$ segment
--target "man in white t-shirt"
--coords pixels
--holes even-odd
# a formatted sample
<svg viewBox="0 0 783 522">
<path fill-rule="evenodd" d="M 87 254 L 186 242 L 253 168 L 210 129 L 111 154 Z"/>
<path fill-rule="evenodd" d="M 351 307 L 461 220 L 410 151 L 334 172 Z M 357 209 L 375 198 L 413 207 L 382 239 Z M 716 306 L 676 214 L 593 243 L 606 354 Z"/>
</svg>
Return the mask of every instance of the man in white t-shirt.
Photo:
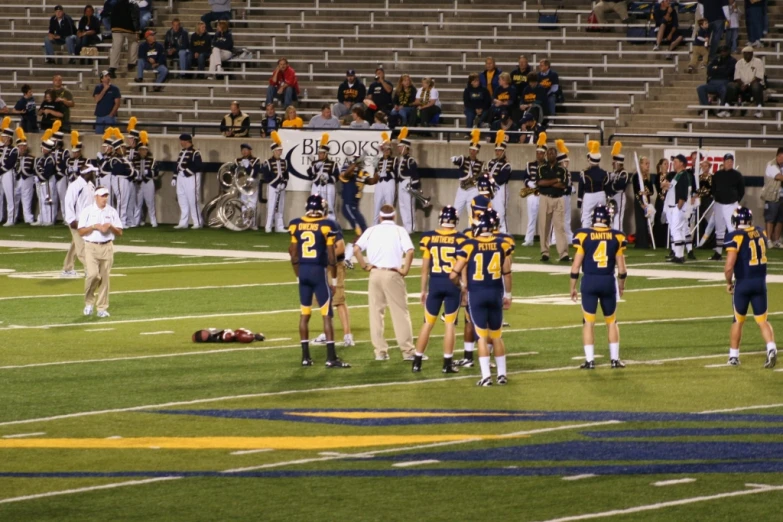
<svg viewBox="0 0 783 522">
<path fill-rule="evenodd" d="M 74 258 L 77 258 L 85 266 L 84 249 L 85 251 L 84 241 L 78 230 L 78 220 L 84 210 L 94 204 L 95 196 L 94 176 L 98 170 L 94 165 L 87 163 L 73 182 L 69 183 L 65 196 L 62 210 L 64 221 L 72 236 L 71 250 L 65 260 L 63 270 L 60 277 L 79 277 L 74 267 Z"/>
<path fill-rule="evenodd" d="M 83 210 L 79 216 L 78 225 L 78 232 L 85 243 L 84 265 L 86 274 L 85 283 L 85 307 L 83 312 L 85 316 L 91 315 L 95 306 L 97 306 L 99 318 L 109 317 L 108 307 L 109 301 L 110 272 L 113 264 L 113 241 L 116 236 L 121 236 L 123 232 L 122 224 L 117 211 L 108 204 L 109 190 L 104 187 L 99 187 L 95 192 L 94 203 Z"/>
</svg>

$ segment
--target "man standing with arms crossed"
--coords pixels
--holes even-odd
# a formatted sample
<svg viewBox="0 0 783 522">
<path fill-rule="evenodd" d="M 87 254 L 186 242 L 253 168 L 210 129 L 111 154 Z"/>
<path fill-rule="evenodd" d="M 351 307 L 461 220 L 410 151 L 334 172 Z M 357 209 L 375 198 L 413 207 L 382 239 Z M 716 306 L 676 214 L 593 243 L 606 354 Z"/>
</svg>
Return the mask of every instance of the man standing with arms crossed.
<svg viewBox="0 0 783 522">
<path fill-rule="evenodd" d="M 557 150 L 551 147 L 547 152 L 547 163 L 539 167 L 537 185 L 541 194 L 538 221 L 539 234 L 542 255 L 540 260 L 548 263 L 552 226 L 554 231 L 559 261 L 566 262 L 570 261 L 564 223 L 566 212 L 564 204 L 564 198 L 568 174 L 566 170 L 557 163 Z"/>
<path fill-rule="evenodd" d="M 734 156 L 728 152 L 724 157 L 723 167 L 712 175 L 711 193 L 714 199 L 715 208 L 714 212 L 716 237 L 715 252 L 709 260 L 722 260 L 722 253 L 727 229 L 730 237 L 736 228 L 732 222 L 732 217 L 745 193 L 744 180 L 742 174 L 734 168 Z"/>
</svg>

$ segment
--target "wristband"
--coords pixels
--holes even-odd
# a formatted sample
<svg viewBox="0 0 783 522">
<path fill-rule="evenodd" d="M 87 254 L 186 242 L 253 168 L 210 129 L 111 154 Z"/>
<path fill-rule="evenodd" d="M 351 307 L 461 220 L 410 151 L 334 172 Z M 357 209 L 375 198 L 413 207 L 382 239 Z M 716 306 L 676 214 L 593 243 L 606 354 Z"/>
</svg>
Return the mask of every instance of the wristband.
<svg viewBox="0 0 783 522">
<path fill-rule="evenodd" d="M 336 286 L 337 284 L 338 279 L 336 278 L 332 278 L 332 286 Z"/>
<path fill-rule="evenodd" d="M 504 292 L 504 299 L 511 299 L 512 297 L 512 293 L 510 292 Z"/>
<path fill-rule="evenodd" d="M 627 273 L 619 273 L 618 276 L 619 279 L 622 280 L 626 279 L 627 277 Z"/>
<path fill-rule="evenodd" d="M 508 272 L 502 272 L 502 275 L 509 275 L 513 272 L 510 271 Z"/>
<path fill-rule="evenodd" d="M 579 275 L 578 271 L 577 273 L 570 273 L 570 278 L 578 281 Z"/>
</svg>

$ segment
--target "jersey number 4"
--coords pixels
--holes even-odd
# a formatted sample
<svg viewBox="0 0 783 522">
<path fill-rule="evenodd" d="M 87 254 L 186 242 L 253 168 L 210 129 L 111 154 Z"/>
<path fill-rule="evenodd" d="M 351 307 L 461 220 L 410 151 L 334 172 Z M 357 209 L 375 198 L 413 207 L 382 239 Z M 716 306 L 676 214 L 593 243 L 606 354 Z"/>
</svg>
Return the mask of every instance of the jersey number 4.
<svg viewBox="0 0 783 522">
<path fill-rule="evenodd" d="M 502 269 L 500 252 L 493 253 L 487 266 L 487 271 L 491 276 L 492 281 L 500 278 Z M 475 267 L 475 271 L 473 279 L 475 281 L 484 281 L 484 253 L 479 253 L 474 257 Z"/>
<path fill-rule="evenodd" d="M 758 239 L 749 241 L 748 245 L 751 257 L 749 262 L 749 266 L 757 266 L 759 263 L 763 265 L 767 263 L 766 250 L 766 243 L 764 237 Z"/>
<path fill-rule="evenodd" d="M 593 255 L 593 260 L 596 264 L 598 268 L 606 268 L 608 264 L 609 259 L 607 255 L 607 245 L 606 241 L 600 241 Z"/>
<path fill-rule="evenodd" d="M 430 252 L 432 260 L 432 273 L 451 273 L 455 262 L 455 247 L 432 246 L 430 248 Z"/>
</svg>

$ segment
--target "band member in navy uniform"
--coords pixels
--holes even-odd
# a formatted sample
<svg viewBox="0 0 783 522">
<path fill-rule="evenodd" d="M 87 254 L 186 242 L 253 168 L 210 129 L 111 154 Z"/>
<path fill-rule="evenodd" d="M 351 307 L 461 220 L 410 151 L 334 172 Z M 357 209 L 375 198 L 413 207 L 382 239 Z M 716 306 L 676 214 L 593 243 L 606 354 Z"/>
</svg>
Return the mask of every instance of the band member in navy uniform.
<svg viewBox="0 0 783 522">
<path fill-rule="evenodd" d="M 403 127 L 398 136 L 398 148 L 399 154 L 394 161 L 393 168 L 396 179 L 398 183 L 397 192 L 399 208 L 400 213 L 404 227 L 408 233 L 414 232 L 415 226 L 415 199 L 411 191 L 421 191 L 421 184 L 417 161 L 410 154 L 411 141 L 407 139 L 408 130 L 407 127 Z"/>
<path fill-rule="evenodd" d="M 535 160 L 527 163 L 526 171 L 523 176 L 524 187 L 520 192 L 520 196 L 526 199 L 527 212 L 526 212 L 528 220 L 523 246 L 533 246 L 537 228 L 537 224 L 539 204 L 540 200 L 537 186 L 538 172 L 538 168 L 545 163 L 547 149 L 546 144 L 547 135 L 543 131 L 538 137 Z"/>
<path fill-rule="evenodd" d="M 623 221 L 626 204 L 626 190 L 629 180 L 629 176 L 623 165 L 625 157 L 622 153 L 622 143 L 618 141 L 614 145 L 612 149 L 612 166 L 613 170 L 609 175 L 606 185 L 607 201 L 610 199 L 614 200 L 615 207 L 614 214 L 612 218 L 612 227 L 617 230 L 623 230 Z"/>
<path fill-rule="evenodd" d="M 36 175 L 35 170 L 35 164 L 36 158 L 31 155 L 29 149 L 26 137 L 22 128 L 18 127 L 16 130 L 16 147 L 18 151 L 18 158 L 15 170 L 19 177 L 17 181 L 18 193 L 19 191 L 24 222 L 31 225 L 35 220 L 33 209 L 33 197 L 35 190 Z"/>
<path fill-rule="evenodd" d="M 478 193 L 476 186 L 477 180 L 485 169 L 484 162 L 478 159 L 477 156 L 480 149 L 480 129 L 472 129 L 469 151 L 468 155 L 455 156 L 451 157 L 451 162 L 460 169 L 459 187 L 455 199 L 455 206 L 459 216 L 465 208 L 469 206 L 470 202 Z"/>
<path fill-rule="evenodd" d="M 457 254 L 457 261 L 449 277 L 455 283 L 460 283 L 462 287 L 467 289 L 470 314 L 478 338 L 479 350 L 479 361 L 482 377 L 477 386 L 492 386 L 490 367 L 489 341 L 493 343 L 495 360 L 497 367 L 497 385 L 507 384 L 505 347 L 502 338 L 503 310 L 510 307 L 512 298 L 511 257 L 514 248 L 501 238 L 494 237 L 493 232 L 494 225 L 489 215 L 485 213 L 473 227 L 474 238 L 465 240 Z"/>
<path fill-rule="evenodd" d="M 735 230 L 729 234 L 725 244 L 727 255 L 724 272 L 729 293 L 733 294 L 734 321 L 730 333 L 730 351 L 728 365 L 739 366 L 739 351 L 745 319 L 750 305 L 765 342 L 767 354 L 764 368 L 773 368 L 776 364 L 777 352 L 773 329 L 768 320 L 768 310 L 766 281 L 767 269 L 766 244 L 767 236 L 763 229 L 753 226 L 753 215 L 747 207 L 738 207 L 731 219 Z"/>
<path fill-rule="evenodd" d="M 136 218 L 140 221 L 140 209 L 138 209 L 138 202 L 140 197 L 141 181 L 138 171 L 138 153 L 140 132 L 137 128 L 138 119 L 133 115 L 129 120 L 127 127 L 128 136 L 126 145 L 124 145 L 126 158 L 132 166 L 134 170 L 131 182 L 128 186 L 128 194 L 129 198 L 128 211 L 128 215 L 130 219 L 130 224 L 128 228 L 133 228 L 140 225 Z"/>
<path fill-rule="evenodd" d="M 324 332 L 326 336 L 327 355 L 326 368 L 350 368 L 349 364 L 343 362 L 337 357 L 335 349 L 331 299 L 337 276 L 334 244 L 338 227 L 335 222 L 325 219 L 325 202 L 320 195 L 310 195 L 307 200 L 305 216 L 291 220 L 288 228 L 291 238 L 289 253 L 294 272 L 298 279 L 301 310 L 299 328 L 302 350 L 302 366 L 312 366 L 313 362 L 309 349 L 309 323 L 314 295 L 317 301 L 324 323 Z"/>
<path fill-rule="evenodd" d="M 115 128 L 114 155 L 111 160 L 111 168 L 112 178 L 114 182 L 115 192 L 116 209 L 122 224 L 123 228 L 131 228 L 133 219 L 133 210 L 135 207 L 135 192 L 132 188 L 136 174 L 131 163 L 125 154 L 124 149 L 125 140 L 119 130 Z"/>
<path fill-rule="evenodd" d="M 182 148 L 177 159 L 175 176 L 172 180 L 172 186 L 176 188 L 176 194 L 180 209 L 180 219 L 176 229 L 184 229 L 188 227 L 189 218 L 193 229 L 200 229 L 203 225 L 199 200 L 201 190 L 202 156 L 199 150 L 193 147 L 191 134 L 184 133 L 179 136 L 180 144 Z"/>
<path fill-rule="evenodd" d="M 56 178 L 57 168 L 55 159 L 52 153 L 55 147 L 55 143 L 50 139 L 52 134 L 51 129 L 48 129 L 42 137 L 41 148 L 42 155 L 36 161 L 35 166 L 35 170 L 37 178 L 37 183 L 40 219 L 35 224 L 42 226 L 50 226 L 54 224 L 57 209 L 55 205 L 56 197 Z"/>
<path fill-rule="evenodd" d="M 461 289 L 450 281 L 449 277 L 456 260 L 456 253 L 466 239 L 456 229 L 458 218 L 456 210 L 453 206 L 444 206 L 439 215 L 439 229 L 423 233 L 420 242 L 420 248 L 422 252 L 421 295 L 421 302 L 424 307 L 425 320 L 417 340 L 416 349 L 412 369 L 413 373 L 421 371 L 423 357 L 432 331 L 442 307 L 444 311 L 445 332 L 443 344 L 443 373 L 457 373 L 458 369 L 453 363 L 453 355 L 456 333 L 456 323 L 462 296 Z"/>
<path fill-rule="evenodd" d="M 157 221 L 155 195 L 157 181 L 160 176 L 159 166 L 149 149 L 149 137 L 146 131 L 140 131 L 139 141 L 134 158 L 134 169 L 139 183 L 136 198 L 136 204 L 134 208 L 134 222 L 136 226 L 143 226 L 144 222 L 142 218 L 143 205 L 147 207 L 147 215 L 151 225 L 154 228 L 158 226 Z"/>
<path fill-rule="evenodd" d="M 375 171 L 378 177 L 378 182 L 375 186 L 374 195 L 374 203 L 373 224 L 379 223 L 379 216 L 381 207 L 386 204 L 394 206 L 397 190 L 394 169 L 394 159 L 392 155 L 392 147 L 388 133 L 382 131 L 381 136 L 382 138 L 380 147 L 381 157 L 378 161 Z"/>
<path fill-rule="evenodd" d="M 341 170 L 339 177 L 342 186 L 343 216 L 347 219 L 358 237 L 367 229 L 367 224 L 359 206 L 365 185 L 373 185 L 377 184 L 379 177 L 376 172 L 373 176 L 362 168 L 360 156 L 355 155 L 346 159 L 346 163 Z"/>
<path fill-rule="evenodd" d="M 600 143 L 596 141 L 590 141 L 588 144 L 588 162 L 590 166 L 585 170 L 581 172 L 578 181 L 578 207 L 581 208 L 581 228 L 588 228 L 592 225 L 593 211 L 597 206 L 606 206 L 606 186 L 608 178 L 608 173 L 600 167 L 601 158 L 600 147 Z"/>
<path fill-rule="evenodd" d="M 0 129 L 0 138 L 2 141 L 2 146 L 0 146 L 0 182 L 2 185 L 0 188 L 0 215 L 1 215 L 4 202 L 7 209 L 7 220 L 4 226 L 13 226 L 17 216 L 20 199 L 17 183 L 18 174 L 15 169 L 18 159 L 18 149 L 13 146 L 14 130 L 10 129 L 11 118 L 7 116 L 3 119 Z"/>
<path fill-rule="evenodd" d="M 283 220 L 285 205 L 286 186 L 289 180 L 288 163 L 282 156 L 282 141 L 277 132 L 273 131 L 271 135 L 273 142 L 271 146 L 272 156 L 261 164 L 260 170 L 263 181 L 268 184 L 267 199 L 267 217 L 265 231 L 270 234 L 274 226 L 275 232 L 286 232 Z"/>
<path fill-rule="evenodd" d="M 564 140 L 560 139 L 555 141 L 557 152 L 557 163 L 565 170 L 566 174 L 565 191 L 563 196 L 565 213 L 564 218 L 564 230 L 568 243 L 573 242 L 572 222 L 572 214 L 571 197 L 573 193 L 573 186 L 572 177 L 570 169 L 570 160 L 568 156 L 569 151 L 566 146 Z M 554 231 L 550 241 L 555 242 Z"/>
<path fill-rule="evenodd" d="M 335 198 L 335 184 L 339 174 L 339 167 L 336 162 L 329 157 L 329 133 L 324 133 L 319 144 L 317 160 L 313 162 L 307 171 L 308 177 L 313 181 L 310 194 L 322 196 L 327 205 L 328 218 L 336 222 L 336 217 L 334 212 Z"/>
<path fill-rule="evenodd" d="M 619 357 L 619 329 L 616 318 L 617 299 L 623 295 L 627 273 L 624 252 L 627 245 L 626 237 L 621 231 L 610 228 L 611 217 L 607 206 L 599 205 L 593 209 L 593 227 L 579 229 L 575 235 L 573 242 L 576 252 L 571 269 L 571 298 L 576 303 L 578 296 L 576 287 L 581 268 L 584 275 L 581 285 L 581 300 L 583 312 L 583 341 L 585 356 L 585 361 L 581 368 L 586 369 L 594 369 L 594 328 L 599 302 L 607 325 L 611 363 L 612 370 L 626 367 Z M 616 267 L 618 272 L 616 279 L 615 274 Z"/>
<path fill-rule="evenodd" d="M 114 149 L 113 145 L 114 141 L 114 128 L 110 127 L 105 130 L 102 139 L 101 150 L 97 155 L 96 165 L 99 170 L 96 176 L 95 184 L 96 188 L 103 186 L 111 191 L 111 159 L 114 154 Z"/>
<path fill-rule="evenodd" d="M 505 233 L 508 229 L 506 219 L 506 211 L 508 200 L 508 184 L 510 180 L 512 172 L 512 166 L 508 161 L 506 156 L 507 138 L 504 130 L 499 130 L 496 135 L 495 142 L 495 158 L 489 161 L 486 167 L 486 171 L 494 187 L 494 194 L 491 208 L 497 212 L 498 216 L 500 230 Z"/>
<path fill-rule="evenodd" d="M 57 169 L 56 178 L 56 191 L 51 195 L 55 201 L 55 217 L 59 209 L 61 210 L 64 203 L 68 181 L 66 173 L 66 163 L 69 157 L 69 151 L 64 149 L 64 135 L 61 130 L 62 122 L 58 120 L 53 123 L 52 130 L 53 132 L 51 140 L 56 144 L 52 154 L 54 158 Z"/>
<path fill-rule="evenodd" d="M 250 229 L 255 231 L 258 230 L 258 214 L 257 209 L 263 181 L 261 170 L 262 163 L 260 158 L 253 156 L 251 144 L 244 143 L 240 145 L 241 156 L 235 160 L 235 164 L 239 167 L 243 168 L 252 179 L 255 180 L 257 189 L 250 194 L 244 192 L 240 193 L 240 199 L 246 208 L 252 210 L 253 216 L 252 224 Z"/>
</svg>

